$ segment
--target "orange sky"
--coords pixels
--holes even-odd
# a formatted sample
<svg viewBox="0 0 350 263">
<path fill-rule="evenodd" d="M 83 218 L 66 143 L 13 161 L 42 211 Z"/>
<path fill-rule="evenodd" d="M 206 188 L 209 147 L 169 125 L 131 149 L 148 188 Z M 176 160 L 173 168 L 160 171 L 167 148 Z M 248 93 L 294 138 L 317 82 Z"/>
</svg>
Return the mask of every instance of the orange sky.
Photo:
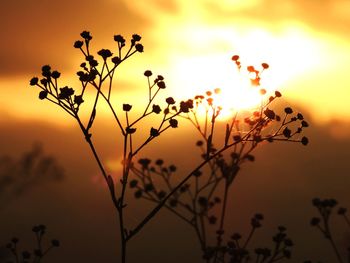
<svg viewBox="0 0 350 263">
<path fill-rule="evenodd" d="M 28 88 L 28 80 L 33 76 L 39 74 L 41 65 L 49 64 L 61 71 L 67 82 L 71 82 L 81 58 L 72 45 L 83 29 L 90 30 L 95 38 L 94 45 L 97 50 L 103 47 L 113 48 L 112 36 L 117 33 L 141 33 L 146 52 L 134 57 L 123 66 L 118 79 L 119 89 L 138 94 L 146 89 L 142 74 L 145 69 L 150 69 L 166 77 L 169 93 L 177 97 L 186 98 L 209 89 L 220 87 L 227 96 L 234 96 L 235 90 L 230 79 L 234 70 L 230 57 L 234 54 L 239 54 L 243 63 L 257 65 L 263 62 L 269 63 L 271 67 L 264 77 L 267 89 L 283 91 L 286 100 L 310 110 L 315 121 L 325 122 L 334 119 L 348 122 L 350 118 L 350 108 L 348 104 L 350 81 L 348 77 L 347 66 L 350 62 L 350 43 L 348 30 L 350 23 L 350 4 L 347 0 L 325 1 L 295 1 L 291 0 L 279 1 L 274 0 L 262 1 L 255 0 L 239 1 L 195 1 L 175 0 L 166 2 L 157 0 L 139 1 L 137 5 L 129 1 L 117 1 L 105 0 L 96 6 L 90 2 L 82 5 L 78 2 L 62 1 L 53 4 L 49 1 L 28 2 L 23 0 L 1 2 L 0 29 L 6 37 L 1 41 L 0 60 L 0 89 L 7 91 L 0 98 L 0 110 L 13 114 L 21 118 L 36 118 L 43 119 L 48 116 L 42 112 L 54 114 L 55 110 L 35 100 L 36 93 Z"/>
<path fill-rule="evenodd" d="M 35 189 L 30 194 L 8 206 L 0 226 L 0 232 L 9 235 L 26 232 L 29 224 L 44 220 L 65 239 L 66 245 L 52 262 L 62 262 L 67 254 L 71 259 L 110 262 L 116 252 L 116 236 L 108 227 L 116 223 L 104 188 L 96 187 L 92 177 L 100 174 L 83 138 L 74 121 L 54 105 L 38 99 L 38 90 L 29 86 L 29 79 L 40 74 L 42 65 L 48 64 L 63 73 L 62 80 L 68 84 L 77 85 L 75 75 L 83 58 L 73 46 L 81 31 L 88 30 L 93 34 L 93 50 L 114 47 L 113 35 L 121 33 L 128 39 L 134 32 L 142 35 L 145 52 L 134 56 L 121 67 L 116 82 L 115 106 L 120 110 L 122 103 L 143 104 L 148 87 L 142 72 L 149 68 L 156 74 L 164 75 L 167 86 L 164 96 L 173 95 L 177 101 L 218 87 L 223 90 L 225 104 L 235 97 L 238 91 L 234 65 L 231 60 L 232 55 L 239 54 L 244 65 L 266 62 L 271 66 L 263 75 L 263 85 L 267 90 L 282 90 L 284 103 L 293 105 L 311 119 L 311 126 L 306 133 L 311 143 L 306 148 L 299 144 L 279 144 L 258 148 L 254 165 L 244 167 L 235 187 L 233 202 L 241 215 L 232 219 L 241 227 L 251 215 L 259 210 L 267 213 L 269 229 L 282 222 L 289 222 L 296 235 L 302 253 L 313 248 L 306 236 L 315 241 L 315 248 L 323 249 L 325 245 L 314 230 L 308 228 L 308 220 L 315 212 L 308 202 L 315 196 L 334 197 L 349 205 L 348 184 L 350 133 L 350 109 L 349 105 L 350 91 L 349 67 L 350 61 L 350 2 L 346 0 L 144 0 L 137 1 L 123 0 L 59 0 L 13 0 L 0 2 L 0 131 L 1 154 L 16 156 L 30 148 L 34 141 L 42 142 L 45 151 L 51 154 L 65 167 L 67 176 L 61 185 L 53 184 Z M 179 257 L 193 256 L 192 235 L 165 213 L 160 215 L 166 224 L 152 223 L 145 231 L 145 238 L 135 241 L 134 262 L 154 260 L 152 253 L 163 250 L 162 262 L 176 263 L 171 250 L 178 249 Z M 179 141 L 176 131 L 171 131 L 136 158 L 162 156 L 186 170 L 193 161 L 189 147 L 198 137 L 181 129 Z M 112 123 L 98 117 L 94 138 L 107 166 L 116 176 L 120 160 Z M 150 208 L 148 202 L 128 218 L 132 221 Z M 188 242 L 188 252 L 178 240 Z M 164 242 L 170 235 L 174 236 L 173 243 Z M 160 237 L 154 247 L 154 236 Z M 129 200 L 133 200 L 133 192 L 129 192 Z M 175 223 L 170 230 L 168 222 Z M 182 238 L 182 234 L 188 235 L 190 239 Z"/>
</svg>

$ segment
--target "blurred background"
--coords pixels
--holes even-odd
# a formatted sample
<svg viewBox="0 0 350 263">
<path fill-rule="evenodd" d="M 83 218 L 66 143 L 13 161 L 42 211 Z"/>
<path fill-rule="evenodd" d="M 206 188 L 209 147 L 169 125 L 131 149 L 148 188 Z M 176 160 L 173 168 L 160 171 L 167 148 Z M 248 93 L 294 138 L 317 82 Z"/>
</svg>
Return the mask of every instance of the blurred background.
<svg viewBox="0 0 350 263">
<path fill-rule="evenodd" d="M 319 232 L 309 226 L 309 221 L 317 212 L 311 205 L 312 197 L 335 198 L 344 206 L 350 205 L 349 187 L 350 105 L 349 76 L 350 51 L 350 0 L 225 0 L 219 1 L 201 0 L 147 0 L 135 2 L 123 0 L 78 1 L 14 0 L 0 2 L 0 120 L 0 160 L 11 160 L 14 165 L 20 165 L 23 154 L 33 151 L 37 144 L 41 144 L 42 156 L 50 156 L 54 169 L 36 183 L 25 187 L 26 191 L 13 194 L 13 198 L 0 200 L 0 244 L 5 244 L 14 236 L 21 237 L 21 245 L 30 244 L 34 237 L 31 232 L 32 225 L 43 223 L 48 226 L 48 238 L 58 238 L 63 245 L 48 255 L 47 262 L 109 262 L 117 259 L 119 251 L 115 215 L 97 166 L 75 121 L 53 104 L 38 99 L 38 90 L 29 86 L 29 79 L 40 74 L 42 65 L 48 64 L 62 73 L 62 85 L 79 86 L 75 74 L 83 60 L 73 44 L 83 30 L 91 31 L 93 48 L 96 52 L 102 48 L 116 49 L 113 35 L 122 34 L 127 40 L 135 33 L 141 34 L 145 51 L 134 56 L 121 66 L 116 77 L 114 103 L 119 110 L 123 102 L 133 104 L 135 111 L 147 103 L 147 82 L 142 73 L 147 69 L 164 76 L 168 88 L 163 92 L 164 98 L 171 95 L 178 101 L 215 88 L 221 88 L 224 97 L 237 101 L 246 100 L 232 78 L 235 68 L 231 60 L 232 55 L 239 54 L 244 65 L 260 65 L 263 61 L 270 65 L 269 71 L 264 72 L 263 85 L 268 90 L 279 90 L 283 93 L 282 102 L 303 113 L 311 125 L 305 134 L 311 139 L 307 148 L 299 144 L 268 144 L 256 150 L 256 162 L 244 166 L 233 188 L 227 229 L 248 234 L 250 218 L 256 211 L 266 216 L 253 244 L 268 243 L 276 226 L 285 225 L 295 244 L 293 251 L 293 263 L 308 259 L 335 262 L 333 252 Z M 163 210 L 130 244 L 129 252 L 130 262 L 197 262 L 201 251 L 189 227 Z M 179 167 L 179 179 L 193 166 L 193 156 L 198 156 L 195 144 L 198 136 L 181 121 L 179 130 L 172 130 L 142 152 L 139 157 L 161 158 Z M 102 110 L 93 130 L 97 147 L 110 170 L 117 178 L 120 173 L 120 145 L 112 118 L 107 111 Z M 132 226 L 153 206 L 145 201 L 134 201 L 131 191 L 129 198 L 130 209 L 128 219 Z M 350 236 L 340 219 L 334 218 L 336 241 L 345 255 Z M 0 176 L 6 176 L 6 169 L 2 169 Z"/>
</svg>

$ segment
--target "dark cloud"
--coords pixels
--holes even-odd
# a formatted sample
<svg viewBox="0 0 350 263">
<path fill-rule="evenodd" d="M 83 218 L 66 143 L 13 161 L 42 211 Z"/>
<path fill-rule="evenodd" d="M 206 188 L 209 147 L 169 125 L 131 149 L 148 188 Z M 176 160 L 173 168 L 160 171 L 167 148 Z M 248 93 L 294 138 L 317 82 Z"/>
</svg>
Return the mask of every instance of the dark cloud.
<svg viewBox="0 0 350 263">
<path fill-rule="evenodd" d="M 0 75 L 20 74 L 34 72 L 45 63 L 58 64 L 62 67 L 66 68 L 71 66 L 71 59 L 78 54 L 72 46 L 75 40 L 79 38 L 79 34 L 84 30 L 90 30 L 93 36 L 98 36 L 98 42 L 100 43 L 108 39 L 110 43 L 114 34 L 124 34 L 129 35 L 133 33 L 142 33 L 148 22 L 144 19 L 134 13 L 121 1 L 72 1 L 64 0 L 60 1 L 36 0 L 32 1 L 18 0 L 12 1 L 2 1 L 0 4 L 0 31 L 2 35 L 0 45 Z"/>
</svg>

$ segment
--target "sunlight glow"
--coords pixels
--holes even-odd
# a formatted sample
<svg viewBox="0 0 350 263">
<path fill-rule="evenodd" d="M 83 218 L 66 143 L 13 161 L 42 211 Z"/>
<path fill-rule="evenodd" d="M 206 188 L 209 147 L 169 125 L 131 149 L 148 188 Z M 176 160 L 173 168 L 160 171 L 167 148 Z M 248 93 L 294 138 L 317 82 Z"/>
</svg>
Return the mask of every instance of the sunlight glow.
<svg viewBox="0 0 350 263">
<path fill-rule="evenodd" d="M 269 93 L 278 90 L 283 90 L 285 85 L 291 80 L 303 74 L 312 68 L 316 67 L 320 59 L 316 46 L 300 32 L 295 30 L 286 30 L 282 35 L 276 35 L 266 30 L 260 29 L 252 30 L 241 36 L 237 31 L 227 28 L 209 30 L 210 27 L 199 26 L 191 29 L 182 28 L 181 34 L 185 34 L 186 42 L 182 43 L 181 50 L 174 47 L 171 56 L 172 65 L 170 65 L 170 83 L 175 87 L 178 93 L 185 97 L 201 94 L 208 90 L 221 89 L 222 93 L 215 98 L 223 108 L 222 115 L 227 116 L 234 111 L 256 108 L 261 102 L 260 88 L 264 89 Z M 261 79 L 261 87 L 251 87 L 247 66 L 253 65 L 257 70 L 262 71 L 261 63 L 268 62 L 272 67 L 263 72 Z M 240 55 L 242 64 L 241 72 L 238 72 L 237 68 L 231 57 L 236 54 Z M 297 53 L 289 52 L 297 48 Z M 190 43 L 199 43 L 197 47 Z"/>
<path fill-rule="evenodd" d="M 349 93 L 349 81 L 347 77 L 346 69 L 349 62 L 349 40 L 333 32 L 326 32 L 320 28 L 318 30 L 306 20 L 295 18 L 288 16 L 281 19 L 264 19 L 263 13 L 259 13 L 264 5 L 260 0 L 238 1 L 226 1 L 196 0 L 192 1 L 176 0 L 171 2 L 174 7 L 171 12 L 160 5 L 158 0 L 151 0 L 146 3 L 152 6 L 152 12 L 144 12 L 146 5 L 129 5 L 133 10 L 146 17 L 153 23 L 147 34 L 158 41 L 153 42 L 157 52 L 152 54 L 152 58 L 158 57 L 158 68 L 163 71 L 172 94 L 180 95 L 182 99 L 220 87 L 223 91 L 223 96 L 228 102 L 226 89 L 221 83 L 229 78 L 221 70 L 229 69 L 233 73 L 230 57 L 235 54 L 239 55 L 243 64 L 257 67 L 264 62 L 271 66 L 263 75 L 263 87 L 269 91 L 280 90 L 285 98 L 296 101 L 298 105 L 307 107 L 318 121 L 326 121 L 333 118 L 350 118 L 350 112 L 347 100 Z M 298 4 L 289 1 L 278 3 L 276 9 L 287 15 L 297 11 Z M 345 12 L 345 9 L 334 4 L 332 9 L 334 13 Z M 340 92 L 332 92 L 331 100 L 329 87 Z M 334 79 L 337 79 L 337 84 L 334 88 Z M 235 86 L 225 83 L 230 87 Z"/>
<path fill-rule="evenodd" d="M 133 103 L 135 110 L 147 102 L 147 86 L 142 72 L 148 69 L 165 77 L 167 88 L 161 97 L 173 96 L 177 102 L 217 88 L 222 90 L 221 95 L 216 96 L 216 100 L 222 104 L 223 114 L 229 114 L 230 109 L 250 109 L 259 103 L 259 91 L 249 86 L 249 80 L 244 74 L 240 75 L 231 59 L 232 55 L 239 55 L 242 63 L 242 74 L 250 64 L 259 69 L 262 63 L 268 63 L 271 67 L 263 73 L 261 85 L 268 93 L 279 89 L 287 100 L 294 100 L 302 107 L 307 107 L 318 121 L 327 121 L 333 119 L 350 120 L 348 67 L 350 62 L 349 39 L 334 31 L 317 30 L 305 20 L 291 19 L 267 20 L 257 11 L 263 4 L 261 0 L 225 0 L 221 1 L 203 0 L 188 1 L 184 0 L 165 1 L 153 0 L 135 3 L 130 1 L 123 0 L 130 10 L 146 18 L 152 26 L 145 27 L 141 33 L 146 52 L 133 57 L 119 68 L 115 83 L 115 93 L 113 103 L 120 111 L 122 103 Z M 40 119 L 64 125 L 69 124 L 64 113 L 42 102 L 32 103 L 38 92 L 33 90 L 28 91 L 28 74 L 17 76 L 1 76 L 0 85 L 5 91 L 0 99 L 2 111 L 7 111 L 24 118 Z M 60 65 L 51 65 L 59 70 L 66 79 L 62 82 L 76 87 L 81 86 L 76 77 L 75 70 L 80 63 L 81 56 L 77 53 L 71 60 L 71 68 L 62 69 Z M 347 17 L 349 3 L 343 1 L 330 7 L 330 12 L 340 17 Z M 93 47 L 94 51 L 104 48 L 116 48 L 109 35 L 102 42 L 96 37 Z M 279 3 L 282 12 L 291 12 L 297 5 L 288 0 L 289 4 Z M 99 113 L 110 114 L 107 106 L 102 103 Z M 92 30 L 93 34 L 105 36 L 105 32 Z M 69 44 L 73 39 L 66 39 Z M 18 97 L 18 89 L 22 95 Z M 164 103 L 164 99 L 156 103 Z M 43 59 L 42 62 L 52 63 Z"/>
<path fill-rule="evenodd" d="M 174 77 L 173 82 L 178 83 L 185 83 L 186 87 L 190 87 L 190 93 L 187 89 L 180 93 L 185 96 L 196 95 L 202 95 L 207 91 L 212 91 L 216 89 L 220 89 L 220 93 L 216 94 L 212 94 L 216 105 L 221 106 L 223 109 L 220 116 L 225 116 L 232 115 L 233 111 L 255 107 L 261 103 L 261 96 L 259 92 L 260 88 L 252 86 L 248 75 L 244 68 L 240 73 L 235 64 L 227 53 L 222 55 L 213 55 L 193 57 L 186 59 L 180 59 L 175 62 L 174 67 L 171 71 Z"/>
</svg>

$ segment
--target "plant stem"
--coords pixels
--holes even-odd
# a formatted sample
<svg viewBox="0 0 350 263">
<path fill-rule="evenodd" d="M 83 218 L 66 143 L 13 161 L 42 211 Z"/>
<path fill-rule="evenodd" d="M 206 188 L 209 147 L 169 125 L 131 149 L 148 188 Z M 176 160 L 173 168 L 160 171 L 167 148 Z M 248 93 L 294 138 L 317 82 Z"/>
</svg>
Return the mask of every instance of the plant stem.
<svg viewBox="0 0 350 263">
<path fill-rule="evenodd" d="M 329 235 L 329 240 L 335 253 L 337 257 L 337 259 L 339 263 L 343 263 L 343 261 L 338 250 L 336 245 L 332 237 L 330 236 Z"/>
<path fill-rule="evenodd" d="M 252 237 L 256 229 L 257 228 L 253 227 L 252 228 L 246 241 L 243 246 L 243 247 L 245 250 Z"/>
<path fill-rule="evenodd" d="M 223 202 L 221 214 L 219 230 L 221 230 L 219 231 L 223 230 L 225 218 L 226 207 L 227 205 L 227 199 L 229 187 L 229 186 L 226 182 L 225 186 Z M 220 239 L 222 238 L 218 239 L 218 241 L 217 245 L 220 246 L 221 244 L 222 239 Z"/>
</svg>

